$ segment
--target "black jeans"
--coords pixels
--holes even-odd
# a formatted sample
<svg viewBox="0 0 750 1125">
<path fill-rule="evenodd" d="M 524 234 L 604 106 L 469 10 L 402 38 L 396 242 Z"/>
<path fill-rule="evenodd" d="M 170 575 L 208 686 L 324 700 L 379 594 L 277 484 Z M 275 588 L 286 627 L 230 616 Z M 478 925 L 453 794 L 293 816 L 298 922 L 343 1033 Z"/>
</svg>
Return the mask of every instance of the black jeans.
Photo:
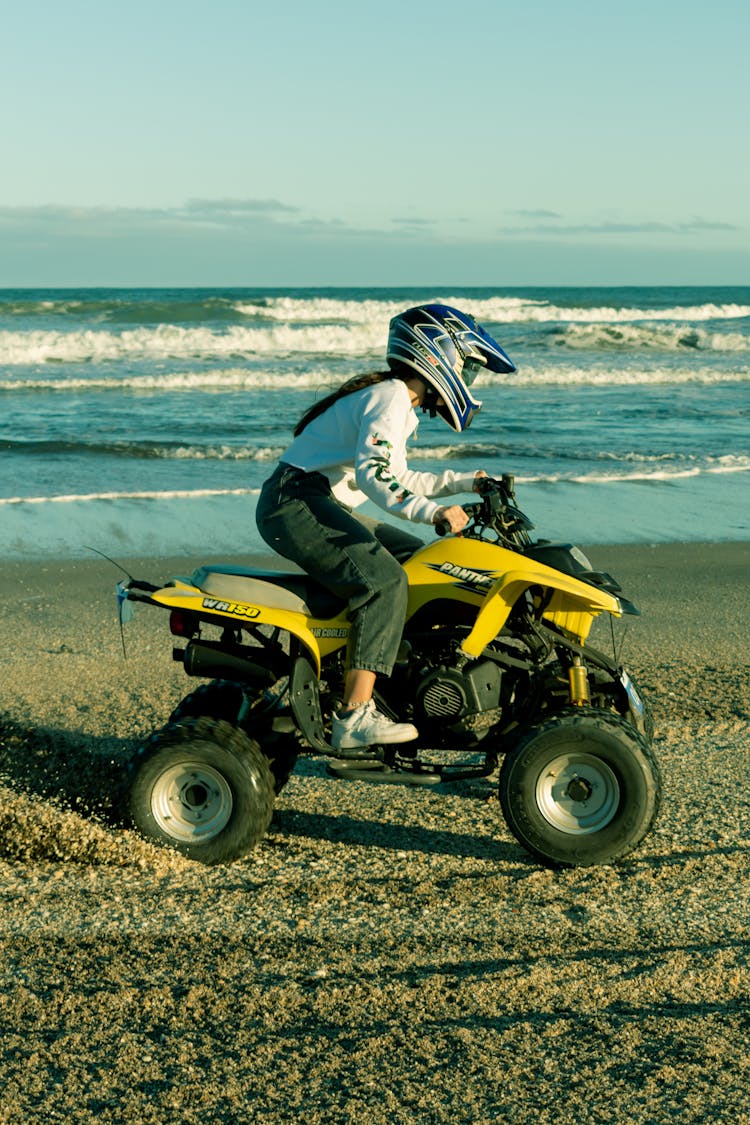
<svg viewBox="0 0 750 1125">
<path fill-rule="evenodd" d="M 356 516 L 333 496 L 327 477 L 319 473 L 307 473 L 281 462 L 262 488 L 256 511 L 257 526 L 261 536 L 274 551 L 296 563 L 324 586 L 348 602 L 351 625 L 348 654 L 348 667 L 390 675 L 402 635 L 407 603 L 407 579 L 401 563 L 423 544 L 422 540 L 391 525 Z"/>
</svg>

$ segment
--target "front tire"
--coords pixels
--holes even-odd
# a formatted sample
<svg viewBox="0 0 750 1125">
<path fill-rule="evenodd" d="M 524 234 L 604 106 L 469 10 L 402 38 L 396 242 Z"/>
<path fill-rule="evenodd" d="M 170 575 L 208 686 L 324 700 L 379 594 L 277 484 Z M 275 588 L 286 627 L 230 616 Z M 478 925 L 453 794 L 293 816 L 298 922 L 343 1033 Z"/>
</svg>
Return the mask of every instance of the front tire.
<svg viewBox="0 0 750 1125">
<path fill-rule="evenodd" d="M 661 781 L 657 762 L 645 738 L 626 721 L 603 711 L 585 710 L 563 714 L 527 731 L 503 760 L 499 781 L 499 797 L 506 824 L 515 837 L 532 855 L 549 865 L 583 866 L 613 862 L 624 857 L 642 841 L 653 825 L 661 799 Z"/>
<path fill-rule="evenodd" d="M 158 844 L 168 845 L 187 857 L 206 864 L 227 863 L 242 857 L 265 835 L 272 817 L 274 801 L 274 779 L 266 759 L 256 744 L 241 731 L 227 723 L 202 717 L 185 719 L 169 725 L 154 734 L 144 747 L 135 763 L 129 803 L 132 822 L 141 835 Z"/>
</svg>

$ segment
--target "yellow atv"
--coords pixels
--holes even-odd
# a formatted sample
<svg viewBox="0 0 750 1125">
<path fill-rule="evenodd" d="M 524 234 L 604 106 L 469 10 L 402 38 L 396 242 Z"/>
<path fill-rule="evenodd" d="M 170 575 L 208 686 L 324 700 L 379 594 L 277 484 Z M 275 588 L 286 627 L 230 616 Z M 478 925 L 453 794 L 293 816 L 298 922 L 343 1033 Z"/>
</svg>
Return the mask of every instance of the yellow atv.
<svg viewBox="0 0 750 1125">
<path fill-rule="evenodd" d="M 481 499 L 465 506 L 471 522 L 461 536 L 441 536 L 404 562 L 409 581 L 408 613 L 393 676 L 378 682 L 377 708 L 395 721 L 414 723 L 420 738 L 405 744 L 334 751 L 327 719 L 342 696 L 349 626 L 346 605 L 302 572 L 209 565 L 159 586 L 132 578 L 117 585 L 122 621 L 131 601 L 169 609 L 171 633 L 183 642 L 173 652 L 188 674 L 210 681 L 188 695 L 141 749 L 132 765 L 129 811 L 141 834 L 205 863 L 229 862 L 245 854 L 266 834 L 276 794 L 288 778 L 299 752 L 326 756 L 332 776 L 376 783 L 435 786 L 498 773 L 500 805 L 509 830 L 530 853 L 548 865 L 584 865 L 612 862 L 632 851 L 650 830 L 658 810 L 661 789 L 658 765 L 651 749 L 652 725 L 649 709 L 633 681 L 617 660 L 586 643 L 596 616 L 638 614 L 610 575 L 594 571 L 578 547 L 529 538 L 532 524 L 516 505 L 512 477 L 484 480 Z"/>
</svg>

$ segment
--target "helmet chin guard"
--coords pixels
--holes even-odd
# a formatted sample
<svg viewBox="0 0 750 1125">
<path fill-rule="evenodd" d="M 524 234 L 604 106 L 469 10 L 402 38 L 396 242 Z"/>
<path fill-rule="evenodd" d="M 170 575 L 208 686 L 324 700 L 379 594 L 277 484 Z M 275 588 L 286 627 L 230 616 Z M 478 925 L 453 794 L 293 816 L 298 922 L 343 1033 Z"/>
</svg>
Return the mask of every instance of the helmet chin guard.
<svg viewBox="0 0 750 1125">
<path fill-rule="evenodd" d="M 424 406 L 433 416 L 437 411 L 456 432 L 464 431 L 481 407 L 481 401 L 473 397 L 469 389 L 478 373 L 484 369 L 500 373 L 510 373 L 517 369 L 500 346 L 470 315 L 452 307 L 439 304 L 429 304 L 409 309 L 393 318 L 390 325 L 387 353 L 388 364 L 408 365 L 427 383 L 429 389 Z"/>
</svg>

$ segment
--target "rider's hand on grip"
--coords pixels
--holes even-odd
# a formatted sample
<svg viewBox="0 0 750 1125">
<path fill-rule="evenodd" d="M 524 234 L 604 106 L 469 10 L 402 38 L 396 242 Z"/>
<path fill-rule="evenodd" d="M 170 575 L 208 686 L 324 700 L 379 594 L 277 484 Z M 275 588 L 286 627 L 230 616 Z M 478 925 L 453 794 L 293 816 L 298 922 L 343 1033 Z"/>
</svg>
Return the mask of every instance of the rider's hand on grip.
<svg viewBox="0 0 750 1125">
<path fill-rule="evenodd" d="M 439 508 L 432 520 L 436 529 L 436 534 L 442 536 L 449 533 L 458 534 L 465 528 L 469 521 L 468 515 L 460 505 L 456 505 L 449 507 Z"/>
</svg>

